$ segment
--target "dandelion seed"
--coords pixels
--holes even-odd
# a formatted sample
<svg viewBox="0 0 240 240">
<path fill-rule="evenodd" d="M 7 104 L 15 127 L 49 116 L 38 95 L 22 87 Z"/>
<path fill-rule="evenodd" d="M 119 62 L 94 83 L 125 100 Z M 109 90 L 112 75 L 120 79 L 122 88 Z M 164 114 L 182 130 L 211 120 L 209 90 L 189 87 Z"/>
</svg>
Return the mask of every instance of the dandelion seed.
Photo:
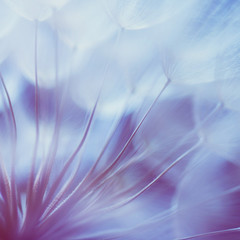
<svg viewBox="0 0 240 240">
<path fill-rule="evenodd" d="M 0 240 L 24 240 L 125 239 L 129 240 L 214 239 L 239 240 L 239 155 L 240 134 L 238 96 L 239 35 L 238 31 L 240 6 L 237 1 L 186 1 L 181 4 L 177 1 L 144 1 L 138 0 L 124 1 L 44 0 L 30 1 L 0 0 L 1 13 L 0 27 Z"/>
</svg>

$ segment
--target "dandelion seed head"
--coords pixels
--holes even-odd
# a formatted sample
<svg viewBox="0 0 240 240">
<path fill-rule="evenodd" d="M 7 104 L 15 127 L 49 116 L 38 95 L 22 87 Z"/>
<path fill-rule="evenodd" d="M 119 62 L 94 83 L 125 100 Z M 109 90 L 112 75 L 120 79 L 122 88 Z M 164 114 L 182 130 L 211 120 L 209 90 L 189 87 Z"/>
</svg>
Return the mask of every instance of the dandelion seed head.
<svg viewBox="0 0 240 240">
<path fill-rule="evenodd" d="M 240 139 L 238 93 L 239 35 L 238 31 L 240 6 L 238 1 L 187 1 L 180 3 L 174 0 L 166 1 L 123 0 L 119 1 L 51 0 L 0 1 L 1 12 L 0 27 L 0 240 L 20 240 L 121 239 L 132 240 L 159 239 L 170 240 L 174 239 L 239 240 L 239 147 Z"/>
</svg>

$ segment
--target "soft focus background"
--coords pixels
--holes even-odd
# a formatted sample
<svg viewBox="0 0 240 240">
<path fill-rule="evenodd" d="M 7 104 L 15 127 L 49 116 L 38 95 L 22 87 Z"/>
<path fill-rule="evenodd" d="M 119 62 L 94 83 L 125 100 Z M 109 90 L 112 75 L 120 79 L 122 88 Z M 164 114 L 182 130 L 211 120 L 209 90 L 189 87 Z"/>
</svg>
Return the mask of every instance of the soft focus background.
<svg viewBox="0 0 240 240">
<path fill-rule="evenodd" d="M 236 0 L 44 0 L 0 0 L 0 204 L 0 240 L 103 240 L 107 239 L 146 240 L 178 240 L 182 239 L 213 240 L 240 240 L 240 24 L 240 2 Z"/>
</svg>

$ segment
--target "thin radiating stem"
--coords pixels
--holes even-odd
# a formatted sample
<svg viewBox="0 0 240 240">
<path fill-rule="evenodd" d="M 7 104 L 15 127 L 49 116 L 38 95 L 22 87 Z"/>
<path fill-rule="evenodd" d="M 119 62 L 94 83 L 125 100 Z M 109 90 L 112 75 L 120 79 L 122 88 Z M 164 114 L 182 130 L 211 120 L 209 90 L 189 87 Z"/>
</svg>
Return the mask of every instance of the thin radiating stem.
<svg viewBox="0 0 240 240">
<path fill-rule="evenodd" d="M 54 194 L 56 191 L 58 186 L 59 186 L 62 179 L 69 168 L 71 164 L 75 158 L 85 142 L 89 132 L 90 128 L 92 124 L 93 119 L 96 109 L 98 101 L 98 98 L 97 100 L 90 116 L 85 130 L 84 133 L 83 137 L 81 141 L 71 156 L 67 161 L 64 166 L 62 170 L 54 182 L 49 191 L 43 207 L 47 204 L 49 203 L 50 199 Z"/>
<path fill-rule="evenodd" d="M 12 209 L 13 219 L 17 218 L 17 201 L 18 203 L 16 191 L 15 171 L 16 157 L 17 139 L 17 128 L 15 116 L 12 104 L 12 102 L 3 77 L 1 73 L 0 74 L 0 79 L 4 89 L 4 91 L 6 95 L 10 111 L 10 119 L 12 123 L 13 127 L 12 133 L 13 139 L 13 148 L 11 167 L 11 177 L 10 181 L 11 189 L 11 200 L 12 204 L 11 209 Z"/>
<path fill-rule="evenodd" d="M 37 155 L 39 142 L 39 91 L 38 70 L 38 22 L 36 19 L 35 24 L 34 45 L 34 61 L 35 81 L 35 140 L 33 153 L 32 158 L 32 162 L 29 179 L 27 191 L 26 204 L 27 208 L 26 209 L 26 213 L 25 218 L 23 222 L 23 226 L 22 228 L 23 230 L 26 226 L 28 217 L 27 216 L 31 213 L 32 201 L 34 197 L 34 188 L 33 188 L 35 176 L 35 168 Z"/>
<path fill-rule="evenodd" d="M 134 200 L 142 194 L 147 190 L 155 183 L 165 174 L 172 168 L 177 164 L 185 157 L 196 150 L 201 144 L 201 141 L 199 141 L 199 142 L 189 149 L 184 153 L 180 156 L 171 164 L 163 171 L 149 183 L 138 192 L 137 193 L 121 202 L 103 209 L 102 210 L 102 211 L 107 210 L 118 208 L 123 206 L 133 201 Z"/>
<path fill-rule="evenodd" d="M 121 151 L 113 162 L 105 171 L 95 178 L 85 190 L 90 188 L 96 183 L 94 182 L 99 182 L 100 179 L 104 178 L 116 164 L 119 160 L 122 155 L 125 151 L 135 135 L 146 118 L 149 114 L 152 109 L 155 105 L 162 94 L 169 84 L 171 82 L 168 80 L 163 87 L 158 95 L 150 106 L 145 114 L 139 123 Z M 79 194 L 78 191 L 79 191 L 81 187 L 81 182 L 60 204 L 51 214 L 51 215 L 46 218 L 42 223 L 42 224 L 46 225 L 48 220 L 49 221 L 57 214 L 59 214 L 59 211 L 64 208 L 64 206 L 68 205 L 70 201 L 72 202 L 77 196 Z"/>
<path fill-rule="evenodd" d="M 134 137 L 151 111 L 152 109 L 156 104 L 162 94 L 169 84 L 170 82 L 170 80 L 168 80 L 165 84 L 164 86 L 153 102 L 148 109 L 131 135 L 122 149 L 118 155 L 110 165 L 108 168 L 107 168 L 100 174 L 91 182 L 89 187 L 93 186 L 107 175 L 115 166 L 119 161 L 121 157 L 126 150 L 129 145 L 132 141 Z"/>
</svg>

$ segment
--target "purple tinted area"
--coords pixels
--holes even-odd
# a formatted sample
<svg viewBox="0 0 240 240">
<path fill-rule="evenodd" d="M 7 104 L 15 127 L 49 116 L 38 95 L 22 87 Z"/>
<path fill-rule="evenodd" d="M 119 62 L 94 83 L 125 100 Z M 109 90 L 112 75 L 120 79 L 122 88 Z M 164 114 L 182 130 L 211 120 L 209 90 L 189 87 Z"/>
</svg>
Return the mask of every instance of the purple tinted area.
<svg viewBox="0 0 240 240">
<path fill-rule="evenodd" d="M 27 0 L 20 5 L 16 0 L 0 1 L 0 8 L 5 9 L 0 22 L 0 240 L 108 240 L 112 239 L 129 240 L 182 240 L 186 239 L 217 240 L 239 240 L 240 208 L 240 122 L 239 39 L 240 5 L 237 1 L 193 0 L 180 4 L 178 0 L 161 1 L 125 0 L 44 1 L 38 0 L 34 4 Z"/>
</svg>

